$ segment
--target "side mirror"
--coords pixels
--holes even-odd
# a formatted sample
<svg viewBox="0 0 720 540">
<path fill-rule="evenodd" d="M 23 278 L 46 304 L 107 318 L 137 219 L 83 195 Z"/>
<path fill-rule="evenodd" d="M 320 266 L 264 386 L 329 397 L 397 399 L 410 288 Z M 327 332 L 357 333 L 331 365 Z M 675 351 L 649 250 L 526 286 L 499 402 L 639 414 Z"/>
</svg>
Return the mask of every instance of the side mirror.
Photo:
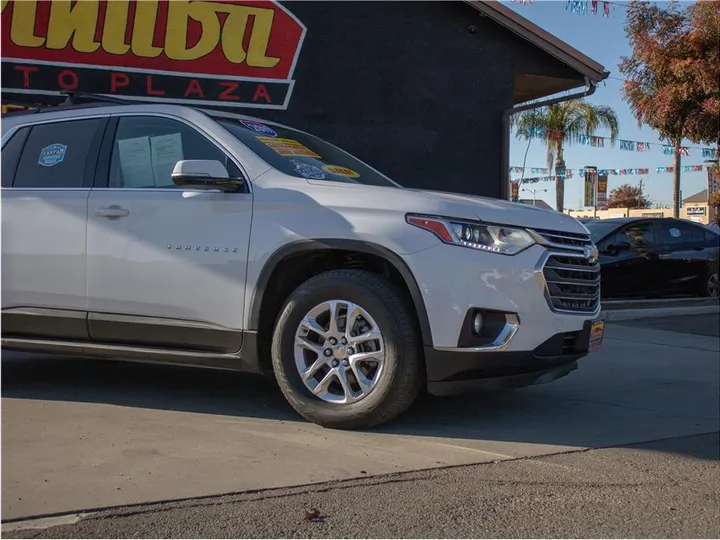
<svg viewBox="0 0 720 540">
<path fill-rule="evenodd" d="M 619 242 L 615 244 L 610 244 L 607 249 L 607 251 L 615 253 L 620 253 L 618 252 L 626 251 L 631 249 L 631 244 L 627 242 Z"/>
<path fill-rule="evenodd" d="M 220 161 L 214 160 L 183 160 L 177 162 L 172 173 L 172 179 L 174 184 L 180 187 L 196 189 L 213 189 L 235 193 L 243 191 L 244 185 L 244 180 L 239 178 L 230 178 L 226 168 Z"/>
</svg>

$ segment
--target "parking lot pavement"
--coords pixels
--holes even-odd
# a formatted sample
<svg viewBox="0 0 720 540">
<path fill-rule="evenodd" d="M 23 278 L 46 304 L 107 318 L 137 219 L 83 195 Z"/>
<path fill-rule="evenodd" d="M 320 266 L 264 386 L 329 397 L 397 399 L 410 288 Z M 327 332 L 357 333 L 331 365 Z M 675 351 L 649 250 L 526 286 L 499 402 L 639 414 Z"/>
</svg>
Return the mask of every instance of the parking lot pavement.
<svg viewBox="0 0 720 540">
<path fill-rule="evenodd" d="M 720 314 L 715 314 L 684 316 L 671 316 L 659 318 L 631 320 L 615 323 L 620 325 L 653 329 L 715 337 L 720 337 Z"/>
<path fill-rule="evenodd" d="M 718 431 L 719 385 L 718 339 L 610 324 L 603 349 L 581 361 L 580 368 L 563 379 L 549 384 L 504 393 L 424 400 L 394 424 L 367 432 L 335 432 L 304 422 L 288 407 L 275 386 L 248 375 L 126 363 L 3 354 L 2 447 L 2 520 L 114 506 L 283 487 L 437 467 L 495 461 L 588 448 L 605 447 Z"/>
<path fill-rule="evenodd" d="M 624 447 L 408 473 L 294 488 L 171 503 L 119 508 L 84 517 L 78 521 L 41 530 L 3 528 L 4 538 L 335 538 L 551 538 L 716 538 L 720 527 L 720 468 L 718 464 L 718 433 Z M 319 520 L 304 520 L 306 512 L 317 508 Z"/>
</svg>

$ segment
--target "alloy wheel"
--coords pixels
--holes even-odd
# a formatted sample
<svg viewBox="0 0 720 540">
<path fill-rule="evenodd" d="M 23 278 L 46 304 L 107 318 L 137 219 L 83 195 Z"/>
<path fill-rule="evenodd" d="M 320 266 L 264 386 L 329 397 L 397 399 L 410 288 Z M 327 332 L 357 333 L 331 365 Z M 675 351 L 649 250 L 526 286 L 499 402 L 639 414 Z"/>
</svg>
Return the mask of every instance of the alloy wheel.
<svg viewBox="0 0 720 540">
<path fill-rule="evenodd" d="M 707 287 L 707 291 L 710 297 L 717 297 L 719 293 L 720 285 L 720 281 L 717 273 L 712 273 L 708 278 Z"/>
<path fill-rule="evenodd" d="M 307 313 L 300 323 L 295 334 L 294 353 L 296 367 L 305 386 L 316 396 L 326 402 L 343 404 L 357 402 L 371 393 L 382 376 L 385 359 L 385 346 L 382 331 L 369 313 L 359 305 L 345 300 L 331 300 L 317 305 Z"/>
</svg>

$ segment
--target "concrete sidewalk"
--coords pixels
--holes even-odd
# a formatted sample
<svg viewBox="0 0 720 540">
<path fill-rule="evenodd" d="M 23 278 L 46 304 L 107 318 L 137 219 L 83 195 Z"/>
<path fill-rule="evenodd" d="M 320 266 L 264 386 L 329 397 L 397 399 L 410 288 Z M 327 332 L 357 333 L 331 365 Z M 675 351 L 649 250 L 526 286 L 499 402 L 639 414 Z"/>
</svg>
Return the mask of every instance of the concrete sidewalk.
<svg viewBox="0 0 720 540">
<path fill-rule="evenodd" d="M 438 467 L 496 461 L 699 434 L 717 430 L 719 415 L 720 374 L 718 338 L 609 324 L 603 349 L 580 361 L 580 368 L 567 377 L 549 384 L 502 393 L 423 400 L 394 424 L 366 432 L 331 431 L 300 420 L 273 386 L 247 375 L 161 366 L 3 354 L 2 447 L 3 469 L 2 502 L 3 520 L 147 502 L 291 486 Z"/>
</svg>

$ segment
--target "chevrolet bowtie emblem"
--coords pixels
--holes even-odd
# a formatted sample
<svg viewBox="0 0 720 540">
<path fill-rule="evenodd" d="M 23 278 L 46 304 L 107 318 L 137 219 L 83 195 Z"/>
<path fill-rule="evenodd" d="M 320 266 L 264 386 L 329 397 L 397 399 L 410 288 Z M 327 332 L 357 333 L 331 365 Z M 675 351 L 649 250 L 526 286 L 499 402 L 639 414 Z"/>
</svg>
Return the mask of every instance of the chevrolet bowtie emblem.
<svg viewBox="0 0 720 540">
<path fill-rule="evenodd" d="M 599 256 L 599 252 L 596 246 L 592 245 L 593 246 L 585 246 L 584 251 L 584 255 L 587 260 L 592 264 L 598 261 Z"/>
</svg>

